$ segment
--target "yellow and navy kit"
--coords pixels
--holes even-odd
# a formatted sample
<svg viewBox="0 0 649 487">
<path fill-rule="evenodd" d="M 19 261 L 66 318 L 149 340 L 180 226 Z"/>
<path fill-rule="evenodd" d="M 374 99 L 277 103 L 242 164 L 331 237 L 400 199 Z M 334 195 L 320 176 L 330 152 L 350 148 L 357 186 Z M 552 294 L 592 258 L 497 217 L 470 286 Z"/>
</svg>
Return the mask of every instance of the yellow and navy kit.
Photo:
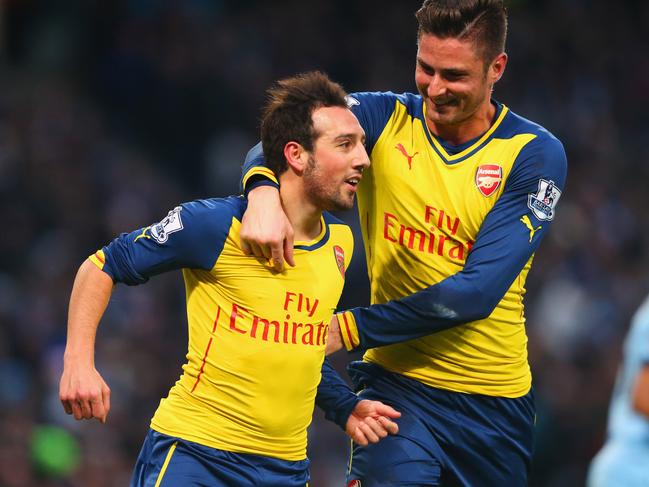
<svg viewBox="0 0 649 487">
<path fill-rule="evenodd" d="M 527 358 L 524 306 L 525 282 L 534 254 L 551 223 L 566 180 L 566 157 L 562 144 L 544 128 L 511 112 L 507 107 L 493 100 L 497 112 L 490 130 L 461 146 L 452 146 L 432 134 L 425 124 L 423 99 L 418 94 L 352 93 L 348 103 L 364 128 L 372 164 L 365 172 L 358 191 L 358 206 L 370 280 L 372 306 L 345 311 L 338 317 L 346 349 L 369 348 L 363 359 L 433 387 L 459 392 L 506 397 L 521 397 L 531 389 L 531 376 Z M 258 147 L 249 152 L 242 181 L 250 190 L 262 177 L 278 182 L 269 175 Z"/>
<path fill-rule="evenodd" d="M 161 402 L 151 422 L 151 428 L 161 433 L 225 451 L 263 455 L 293 461 L 306 459 L 307 428 L 311 421 L 317 388 L 320 404 L 328 409 L 344 410 L 345 419 L 358 400 L 327 362 L 323 363 L 328 325 L 343 289 L 345 272 L 353 253 L 353 238 L 350 228 L 327 213 L 323 214 L 320 234 L 313 242 L 295 242 L 296 267 L 277 273 L 265 261 L 242 253 L 239 237 L 240 223 L 247 202 L 241 197 L 195 201 L 173 208 L 161 222 L 119 237 L 89 258 L 118 283 L 141 284 L 157 273 L 181 269 L 185 283 L 189 337 L 187 360 L 180 378 Z"/>
</svg>

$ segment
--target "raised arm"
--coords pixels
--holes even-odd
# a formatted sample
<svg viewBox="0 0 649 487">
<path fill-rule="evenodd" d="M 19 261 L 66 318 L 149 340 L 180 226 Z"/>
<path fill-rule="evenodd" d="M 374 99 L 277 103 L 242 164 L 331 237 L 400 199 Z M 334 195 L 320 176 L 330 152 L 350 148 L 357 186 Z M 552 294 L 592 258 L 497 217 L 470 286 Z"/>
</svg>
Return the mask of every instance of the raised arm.
<svg viewBox="0 0 649 487">
<path fill-rule="evenodd" d="M 242 248 L 245 253 L 272 260 L 273 266 L 277 271 L 282 271 L 284 260 L 290 265 L 294 267 L 293 246 L 294 236 L 292 227 L 282 208 L 278 188 L 278 182 L 274 174 L 264 166 L 265 162 L 260 142 L 249 151 L 244 164 L 241 184 L 247 194 L 248 205 L 243 217 L 240 234 Z"/>
<path fill-rule="evenodd" d="M 60 399 L 66 413 L 74 415 L 77 420 L 94 418 L 105 424 L 110 408 L 110 389 L 95 367 L 94 358 L 96 332 L 112 293 L 113 280 L 88 259 L 80 267 L 75 279 L 70 299 L 68 317 L 67 343 L 64 355 L 64 368 L 60 383 Z"/>
</svg>

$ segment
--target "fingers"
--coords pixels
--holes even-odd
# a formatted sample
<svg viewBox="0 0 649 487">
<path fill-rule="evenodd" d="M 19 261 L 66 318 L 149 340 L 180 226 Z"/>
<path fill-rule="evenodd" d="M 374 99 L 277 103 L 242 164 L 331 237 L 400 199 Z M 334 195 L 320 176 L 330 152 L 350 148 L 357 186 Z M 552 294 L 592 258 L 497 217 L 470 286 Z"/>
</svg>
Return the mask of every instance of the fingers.
<svg viewBox="0 0 649 487">
<path fill-rule="evenodd" d="M 283 255 L 283 250 L 281 244 L 271 244 L 271 258 L 273 267 L 277 272 L 281 272 L 283 269 L 283 262 L 284 264 Z"/>
<path fill-rule="evenodd" d="M 105 383 L 100 386 L 96 392 L 86 393 L 82 392 L 62 393 L 60 397 L 61 403 L 66 413 L 74 416 L 75 420 L 90 419 L 96 419 L 105 424 L 110 407 L 110 390 Z"/>
<path fill-rule="evenodd" d="M 350 436 L 353 442 L 361 446 L 367 446 L 369 443 L 366 438 L 364 434 L 361 430 L 360 427 L 356 427 Z"/>
<path fill-rule="evenodd" d="M 248 241 L 249 246 L 251 254 L 255 256 L 256 257 L 262 258 L 264 255 L 263 251 L 260 245 L 257 243 L 253 241 Z"/>
<path fill-rule="evenodd" d="M 358 427 L 361 431 L 363 435 L 367 442 L 372 443 L 376 443 L 383 437 L 387 436 L 387 434 L 376 420 L 372 418 L 366 418 Z"/>
<path fill-rule="evenodd" d="M 101 422 L 104 423 L 106 422 L 107 416 L 110 410 L 110 392 L 111 392 L 107 385 L 104 385 L 104 387 L 102 390 L 102 396 L 103 404 L 105 411 L 105 413 Z"/>
<path fill-rule="evenodd" d="M 383 429 L 389 434 L 393 435 L 397 434 L 399 430 L 398 425 L 397 423 L 384 416 L 379 416 L 378 421 Z"/>
<path fill-rule="evenodd" d="M 289 228 L 287 231 L 286 236 L 283 243 L 283 255 L 285 260 L 290 267 L 295 267 L 294 252 L 294 234 L 292 228 Z"/>
<path fill-rule="evenodd" d="M 247 241 L 243 239 L 243 237 L 242 235 L 241 242 L 241 248 L 245 255 L 250 255 L 253 253 L 252 250 L 251 246 Z"/>
<path fill-rule="evenodd" d="M 73 413 L 72 407 L 69 401 L 62 399 L 61 398 L 61 402 L 65 412 L 69 415 Z"/>
<path fill-rule="evenodd" d="M 390 406 L 383 403 L 377 401 L 375 405 L 375 413 L 381 416 L 386 416 L 389 418 L 399 418 L 401 415 L 401 413 Z"/>
</svg>

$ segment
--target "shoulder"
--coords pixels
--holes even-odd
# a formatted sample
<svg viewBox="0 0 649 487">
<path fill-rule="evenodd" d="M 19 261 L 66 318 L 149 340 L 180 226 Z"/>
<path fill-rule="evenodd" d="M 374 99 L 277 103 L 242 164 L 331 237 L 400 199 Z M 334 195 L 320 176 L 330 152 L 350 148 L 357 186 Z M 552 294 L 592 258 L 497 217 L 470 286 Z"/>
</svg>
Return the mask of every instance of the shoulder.
<svg viewBox="0 0 649 487">
<path fill-rule="evenodd" d="M 422 100 L 420 95 L 412 93 L 403 93 L 399 94 L 390 91 L 386 92 L 358 92 L 350 94 L 347 98 L 348 104 L 353 111 L 357 107 L 364 110 L 369 109 L 379 110 L 380 109 L 393 111 L 397 103 L 404 106 L 409 111 L 421 110 L 421 106 Z"/>
<path fill-rule="evenodd" d="M 516 166 L 518 171 L 530 172 L 541 175 L 551 173 L 553 178 L 561 180 L 561 187 L 567 170 L 567 159 L 564 146 L 557 137 L 544 127 L 509 110 L 505 116 L 502 123 L 498 128 L 495 137 L 502 139 L 511 139 L 522 136 L 526 137 L 530 140 L 523 146 L 517 158 Z"/>
<path fill-rule="evenodd" d="M 353 240 L 353 235 L 351 227 L 349 225 L 330 213 L 325 211 L 323 214 L 324 221 L 332 235 L 336 238 L 342 237 Z"/>
<path fill-rule="evenodd" d="M 565 151 L 562 143 L 557 137 L 544 127 L 539 124 L 521 116 L 508 109 L 508 111 L 501 125 L 498 129 L 496 135 L 500 138 L 510 138 L 515 136 L 528 134 L 534 136 L 532 140 L 535 146 L 543 148 L 551 153 L 557 153 L 564 154 L 565 159 Z"/>
<path fill-rule="evenodd" d="M 323 216 L 324 220 L 327 225 L 341 225 L 345 227 L 350 228 L 350 226 L 346 223 L 329 212 L 325 211 L 324 213 L 323 211 Z"/>
<path fill-rule="evenodd" d="M 224 220 L 230 223 L 233 217 L 240 220 L 247 206 L 247 200 L 242 196 L 228 196 L 230 197 L 218 198 L 200 199 L 185 203 L 180 206 L 183 216 L 186 215 L 197 223 L 208 224 L 212 224 L 216 221 Z"/>
<path fill-rule="evenodd" d="M 170 211 L 167 217 L 152 227 L 151 232 L 153 234 L 158 231 L 166 233 L 183 229 L 182 233 L 185 239 L 199 238 L 210 240 L 215 237 L 220 241 L 228 234 L 234 219 L 241 220 L 247 205 L 247 200 L 241 196 L 231 196 L 223 198 L 200 199 L 184 203 Z"/>
</svg>

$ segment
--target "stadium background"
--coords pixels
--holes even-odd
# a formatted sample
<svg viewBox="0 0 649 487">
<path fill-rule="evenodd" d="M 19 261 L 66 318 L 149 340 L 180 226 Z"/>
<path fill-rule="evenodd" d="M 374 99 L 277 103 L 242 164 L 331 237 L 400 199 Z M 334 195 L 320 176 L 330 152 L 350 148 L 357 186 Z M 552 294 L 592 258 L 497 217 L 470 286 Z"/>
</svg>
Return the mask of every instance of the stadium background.
<svg viewBox="0 0 649 487">
<path fill-rule="evenodd" d="M 239 168 L 247 149 L 257 141 L 258 113 L 264 90 L 274 79 L 312 68 L 325 70 L 349 90 L 414 90 L 415 12 L 420 0 L 242 2 L 222 0 L 85 0 L 54 2 L 43 0 L 4 0 L 0 2 L 0 480 L 1 486 L 125 486 L 154 408 L 178 374 L 187 341 L 181 275 L 163 275 L 141 288 L 117 289 L 98 336 L 97 364 L 112 389 L 112 409 L 107 425 L 73 421 L 62 412 L 57 393 L 65 334 L 67 300 L 76 268 L 85 257 L 120 232 L 157 221 L 180 201 L 237 192 Z M 628 318 L 649 290 L 649 218 L 647 213 L 649 72 L 648 40 L 649 3 L 638 1 L 568 0 L 510 1 L 509 66 L 495 96 L 516 111 L 548 127 L 566 144 L 570 175 L 552 232 L 538 254 L 528 284 L 529 347 L 538 403 L 538 439 L 532 487 L 582 486 L 588 462 L 603 442 L 607 406 Z M 348 450 L 345 438 L 318 413 L 310 432 L 313 487 L 340 486 Z M 368 295 L 362 254 L 357 252 L 342 305 L 365 304 Z M 347 357 L 337 356 L 337 365 L 342 369 Z"/>
</svg>

